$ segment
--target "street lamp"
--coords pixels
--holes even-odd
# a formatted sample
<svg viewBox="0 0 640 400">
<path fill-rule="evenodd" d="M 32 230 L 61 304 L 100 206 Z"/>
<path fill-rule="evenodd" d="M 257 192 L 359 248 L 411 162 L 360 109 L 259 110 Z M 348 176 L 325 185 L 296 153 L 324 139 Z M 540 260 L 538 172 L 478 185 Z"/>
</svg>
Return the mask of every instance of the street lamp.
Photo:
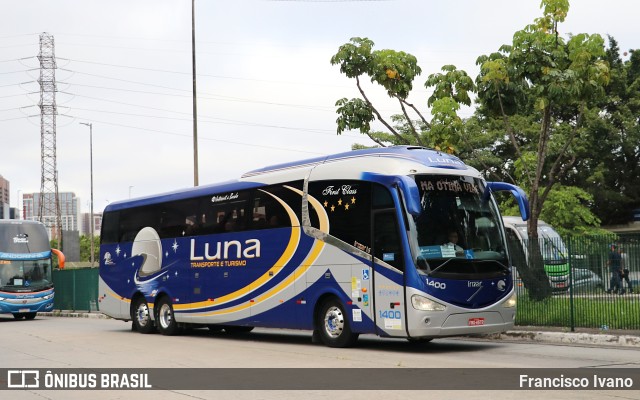
<svg viewBox="0 0 640 400">
<path fill-rule="evenodd" d="M 79 124 L 88 126 L 90 130 L 90 186 L 91 184 L 90 191 L 90 228 L 90 257 L 91 267 L 95 266 L 94 265 L 94 215 L 93 202 L 94 204 L 93 195 L 93 166 L 92 135 L 92 123 L 81 123 Z"/>
</svg>

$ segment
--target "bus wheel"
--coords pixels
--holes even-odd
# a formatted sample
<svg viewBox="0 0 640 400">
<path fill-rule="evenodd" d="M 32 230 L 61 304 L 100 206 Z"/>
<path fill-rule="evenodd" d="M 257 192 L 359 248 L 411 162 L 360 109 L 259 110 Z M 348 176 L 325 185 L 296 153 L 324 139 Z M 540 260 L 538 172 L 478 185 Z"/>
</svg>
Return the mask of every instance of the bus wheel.
<svg viewBox="0 0 640 400">
<path fill-rule="evenodd" d="M 352 346 L 356 341 L 359 336 L 351 331 L 348 318 L 344 311 L 343 307 L 337 299 L 330 299 L 323 304 L 317 318 L 316 326 L 319 331 L 320 337 L 323 343 L 330 347 L 347 347 Z"/>
<path fill-rule="evenodd" d="M 24 313 L 23 315 L 26 320 L 32 320 L 36 318 L 37 312 L 27 312 L 29 313 Z"/>
<path fill-rule="evenodd" d="M 251 332 L 254 328 L 255 327 L 247 326 L 224 326 L 224 330 L 229 334 L 235 335 L 236 334 L 243 334 Z"/>
<path fill-rule="evenodd" d="M 13 316 L 15 320 L 19 320 L 23 318 L 24 318 L 25 315 L 22 313 L 14 313 Z"/>
<path fill-rule="evenodd" d="M 178 333 L 178 326 L 175 320 L 174 315 L 174 311 L 171 302 L 168 297 L 164 296 L 158 303 L 157 308 L 156 321 L 158 329 L 161 334 L 170 336 Z"/>
<path fill-rule="evenodd" d="M 145 298 L 142 296 L 138 296 L 134 302 L 131 309 L 131 316 L 135 330 L 141 333 L 145 334 L 152 333 L 155 327 L 151 317 L 148 305 Z"/>
</svg>

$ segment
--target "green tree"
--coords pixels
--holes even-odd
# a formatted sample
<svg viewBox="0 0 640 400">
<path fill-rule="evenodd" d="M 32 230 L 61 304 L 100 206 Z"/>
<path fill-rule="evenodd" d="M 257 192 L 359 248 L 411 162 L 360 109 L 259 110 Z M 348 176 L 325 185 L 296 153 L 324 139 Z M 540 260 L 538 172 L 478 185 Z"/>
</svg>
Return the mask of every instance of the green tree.
<svg viewBox="0 0 640 400">
<path fill-rule="evenodd" d="M 616 39 L 609 37 L 609 46 L 606 52 L 606 59 L 610 66 L 610 83 L 606 88 L 606 97 L 602 99 L 596 112 L 591 113 L 586 120 L 590 140 L 583 145 L 582 156 L 577 158 L 575 174 L 569 176 L 565 184 L 580 185 L 594 197 L 594 212 L 605 225 L 626 223 L 630 216 L 630 210 L 640 207 L 640 121 L 638 117 L 640 113 L 640 51 L 629 50 L 629 59 L 623 62 Z"/>
<path fill-rule="evenodd" d="M 91 237 L 83 235 L 84 236 L 80 236 L 80 261 L 87 262 L 91 261 Z M 99 265 L 99 256 L 100 236 L 94 236 L 94 258 L 95 266 Z"/>
<path fill-rule="evenodd" d="M 340 66 L 340 71 L 348 77 L 355 79 L 361 98 L 342 98 L 336 102 L 338 118 L 336 122 L 338 135 L 347 130 L 357 130 L 366 135 L 378 145 L 384 147 L 390 145 L 418 145 L 443 150 L 451 153 L 455 152 L 464 128 L 463 121 L 458 117 L 457 112 L 461 104 L 472 105 L 469 93 L 474 90 L 473 80 L 464 72 L 450 65 L 443 67 L 443 73 L 431 75 L 425 84 L 427 88 L 434 87 L 436 92 L 427 100 L 431 110 L 432 118 L 429 122 L 418 107 L 407 101 L 415 79 L 422 71 L 413 55 L 401 51 L 387 50 L 373 50 L 374 44 L 370 39 L 355 37 L 347 43 L 339 47 L 338 51 L 331 59 L 331 64 Z M 401 114 L 395 114 L 388 120 L 380 113 L 363 88 L 362 80 L 365 76 L 385 90 L 388 96 L 397 101 Z M 386 129 L 386 131 L 373 130 L 371 125 L 377 119 Z"/>
<path fill-rule="evenodd" d="M 605 93 L 604 89 L 609 81 L 609 68 L 605 58 L 604 41 L 600 35 L 583 33 L 570 36 L 567 41 L 559 34 L 558 25 L 564 21 L 569 9 L 569 0 L 542 0 L 543 15 L 532 24 L 514 34 L 512 44 L 502 46 L 499 52 L 477 58 L 482 70 L 477 80 L 479 100 L 482 105 L 481 110 L 487 118 L 500 118 L 514 152 L 514 157 L 510 162 L 516 174 L 515 178 L 528 192 L 531 210 L 531 216 L 527 226 L 533 243 L 537 243 L 537 225 L 545 204 L 555 187 L 575 165 L 582 140 L 588 140 L 584 125 L 585 115 L 591 113 Z M 551 295 L 543 269 L 541 255 L 537 246 L 532 246 L 530 253 L 532 257 L 531 269 L 520 271 L 524 281 L 529 280 L 530 293 L 533 299 L 541 299 Z M 530 126 L 538 129 L 519 130 L 517 124 Z"/>
</svg>

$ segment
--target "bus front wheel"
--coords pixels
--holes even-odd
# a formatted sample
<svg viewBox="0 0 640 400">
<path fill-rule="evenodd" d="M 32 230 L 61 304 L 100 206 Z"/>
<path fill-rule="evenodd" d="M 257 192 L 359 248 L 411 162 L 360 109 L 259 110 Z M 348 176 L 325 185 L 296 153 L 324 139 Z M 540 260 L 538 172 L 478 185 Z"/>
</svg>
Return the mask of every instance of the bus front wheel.
<svg viewBox="0 0 640 400">
<path fill-rule="evenodd" d="M 349 320 L 341 303 L 336 299 L 329 299 L 323 303 L 317 318 L 316 328 L 319 332 L 321 340 L 324 344 L 330 347 L 351 347 L 356 341 L 359 335 L 352 332 L 350 326 Z"/>
<path fill-rule="evenodd" d="M 170 336 L 178 333 L 178 325 L 175 319 L 174 312 L 171 302 L 167 296 L 161 298 L 157 305 L 156 310 L 156 319 L 157 327 L 161 334 Z"/>
<path fill-rule="evenodd" d="M 154 330 L 154 324 L 151 318 L 150 311 L 146 299 L 142 296 L 138 296 L 134 302 L 131 309 L 131 317 L 136 331 L 145 334 L 152 333 Z"/>
</svg>

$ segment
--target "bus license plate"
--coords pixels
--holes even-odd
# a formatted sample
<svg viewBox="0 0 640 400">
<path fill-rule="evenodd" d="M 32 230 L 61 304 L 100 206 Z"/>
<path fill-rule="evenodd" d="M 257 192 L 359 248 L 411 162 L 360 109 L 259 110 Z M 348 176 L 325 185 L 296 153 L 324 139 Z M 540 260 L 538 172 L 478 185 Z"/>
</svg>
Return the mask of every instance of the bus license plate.
<svg viewBox="0 0 640 400">
<path fill-rule="evenodd" d="M 468 322 L 468 326 L 479 326 L 484 325 L 485 319 L 483 318 L 469 318 Z"/>
<path fill-rule="evenodd" d="M 32 311 L 28 308 L 22 308 L 24 309 L 19 309 L 19 312 L 24 313 L 24 312 L 28 312 Z"/>
</svg>

